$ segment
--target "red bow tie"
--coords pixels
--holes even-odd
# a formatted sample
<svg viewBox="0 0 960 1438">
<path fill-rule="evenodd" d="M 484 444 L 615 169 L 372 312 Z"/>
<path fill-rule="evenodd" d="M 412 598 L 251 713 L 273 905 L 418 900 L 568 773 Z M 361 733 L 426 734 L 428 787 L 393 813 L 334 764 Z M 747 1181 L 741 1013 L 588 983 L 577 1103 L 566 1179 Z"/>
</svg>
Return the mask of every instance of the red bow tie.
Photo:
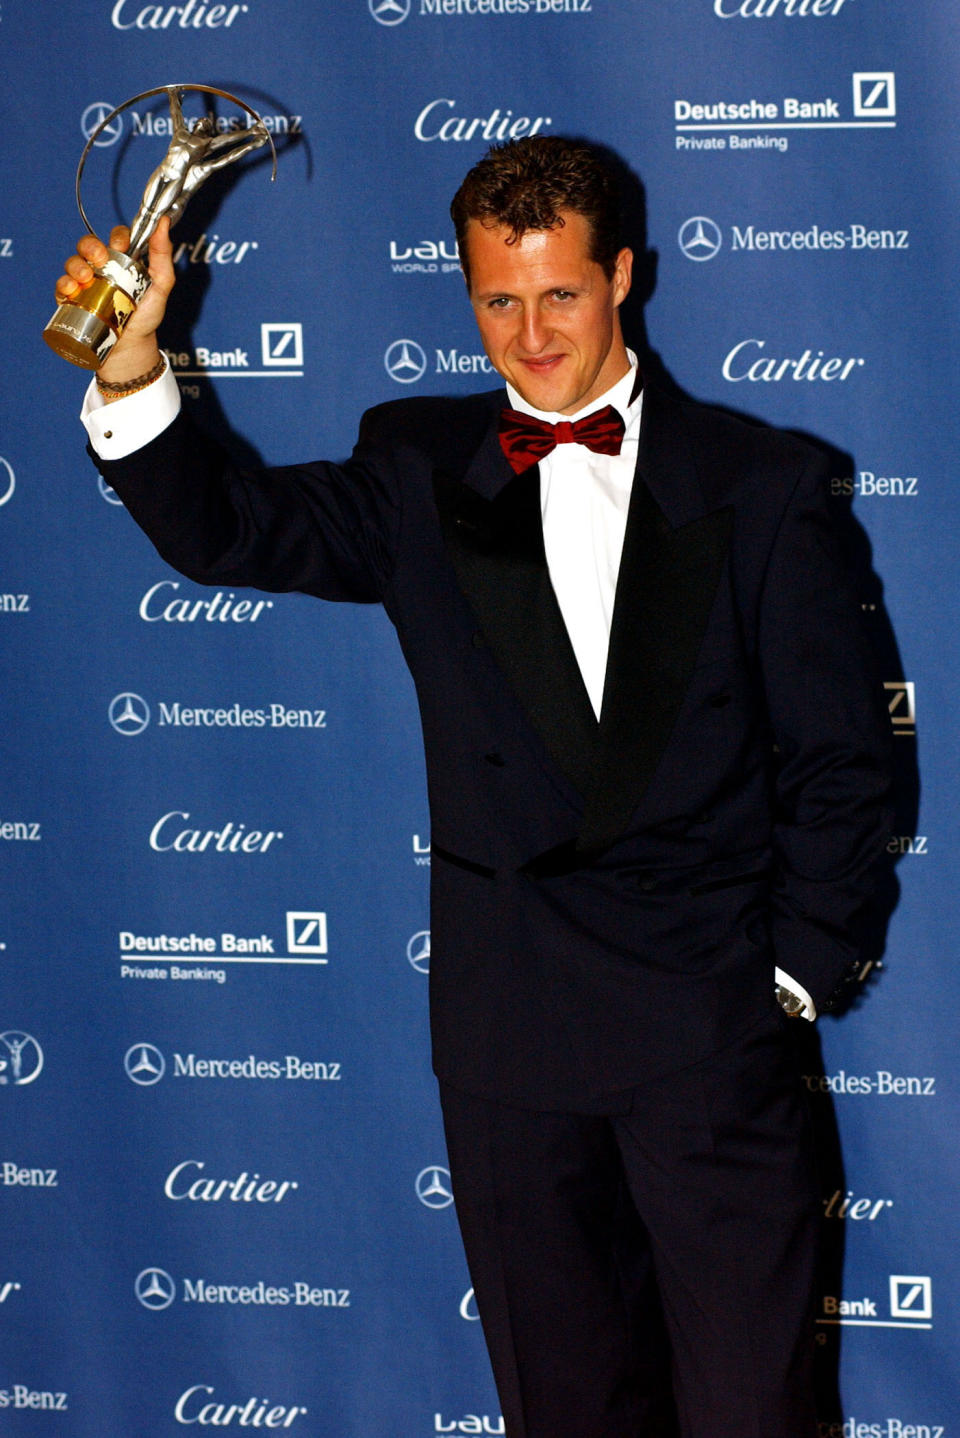
<svg viewBox="0 0 960 1438">
<path fill-rule="evenodd" d="M 499 440 L 505 455 L 515 472 L 519 474 L 549 454 L 560 443 L 579 443 L 598 453 L 616 455 L 620 453 L 625 430 L 624 419 L 613 406 L 609 405 L 575 422 L 562 421 L 554 424 L 507 407 L 501 412 Z"/>
</svg>

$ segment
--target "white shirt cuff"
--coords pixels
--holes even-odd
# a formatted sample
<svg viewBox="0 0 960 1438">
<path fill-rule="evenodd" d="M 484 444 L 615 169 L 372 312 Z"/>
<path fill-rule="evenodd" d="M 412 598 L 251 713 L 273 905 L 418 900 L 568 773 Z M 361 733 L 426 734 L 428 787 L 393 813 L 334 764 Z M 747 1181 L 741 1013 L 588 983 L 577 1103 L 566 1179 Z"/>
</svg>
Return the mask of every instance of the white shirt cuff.
<svg viewBox="0 0 960 1438">
<path fill-rule="evenodd" d="M 781 985 L 803 1001 L 803 1007 L 800 1011 L 800 1016 L 809 1021 L 815 1020 L 817 1016 L 816 1008 L 811 997 L 805 988 L 780 968 L 775 968 L 775 983 Z"/>
<path fill-rule="evenodd" d="M 165 368 L 160 377 L 153 383 L 129 396 L 107 404 L 97 389 L 95 379 L 91 380 L 80 415 L 94 452 L 102 459 L 113 460 L 124 458 L 150 442 L 166 429 L 179 412 L 181 402 L 179 389 L 169 363 L 164 356 Z"/>
</svg>

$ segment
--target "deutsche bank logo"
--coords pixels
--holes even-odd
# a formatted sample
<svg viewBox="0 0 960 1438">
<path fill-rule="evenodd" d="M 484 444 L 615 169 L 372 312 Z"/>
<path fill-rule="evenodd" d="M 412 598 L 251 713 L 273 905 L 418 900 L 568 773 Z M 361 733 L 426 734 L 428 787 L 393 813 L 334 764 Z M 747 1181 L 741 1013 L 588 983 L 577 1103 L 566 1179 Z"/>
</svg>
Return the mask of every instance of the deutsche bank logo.
<svg viewBox="0 0 960 1438">
<path fill-rule="evenodd" d="M 432 1209 L 444 1209 L 454 1202 L 450 1186 L 450 1174 L 446 1168 L 439 1166 L 431 1166 L 418 1173 L 415 1185 L 417 1196 L 422 1204 Z"/>
<path fill-rule="evenodd" d="M 678 233 L 678 242 L 682 252 L 688 259 L 698 262 L 707 261 L 715 257 L 722 245 L 722 233 L 714 221 L 706 216 L 694 216 L 687 220 L 681 227 Z"/>
<path fill-rule="evenodd" d="M 416 932 L 408 942 L 406 950 L 409 962 L 416 971 L 423 974 L 428 974 L 430 965 L 430 930 Z"/>
<path fill-rule="evenodd" d="M 84 138 L 88 140 L 105 118 L 115 107 L 107 102 L 93 102 L 84 109 L 81 119 L 81 126 Z M 95 147 L 107 147 L 117 142 L 123 131 L 122 117 L 117 116 L 96 140 Z"/>
<path fill-rule="evenodd" d="M 896 114 L 895 81 L 895 72 L 858 72 L 853 74 L 853 95 L 854 115 L 858 117 L 871 118 L 893 118 Z"/>
<path fill-rule="evenodd" d="M 427 367 L 427 360 L 425 352 L 417 342 L 407 339 L 400 339 L 389 346 L 385 353 L 384 362 L 388 375 L 398 383 L 407 384 L 416 382 L 423 376 Z"/>
<path fill-rule="evenodd" d="M 890 1275 L 890 1303 L 891 1317 L 897 1319 L 930 1320 L 932 1316 L 932 1288 L 930 1276 L 919 1276 Z"/>
<path fill-rule="evenodd" d="M 150 710 L 146 701 L 140 696 L 134 693 L 127 692 L 119 694 L 112 700 L 108 710 L 109 722 L 116 732 L 128 736 L 135 736 L 143 732 L 150 722 Z"/>
<path fill-rule="evenodd" d="M 176 1287 L 174 1281 L 166 1271 L 158 1268 L 149 1268 L 142 1271 L 135 1280 L 135 1294 L 140 1303 L 148 1309 L 159 1311 L 169 1307 L 176 1297 Z"/>
<path fill-rule="evenodd" d="M 13 495 L 15 487 L 15 474 L 13 468 L 7 460 L 0 456 L 0 506 L 5 505 Z"/>
<path fill-rule="evenodd" d="M 286 911 L 286 931 L 288 954 L 293 955 L 325 955 L 327 951 L 327 928 L 325 912 L 315 911 Z"/>
<path fill-rule="evenodd" d="M 388 26 L 394 26 L 404 21 L 410 13 L 410 0 L 368 0 L 368 7 L 371 14 L 378 23 Z"/>
<path fill-rule="evenodd" d="M 303 362 L 302 324 L 298 322 L 287 323 L 261 323 L 262 362 L 264 366 L 294 368 L 301 366 Z"/>
<path fill-rule="evenodd" d="M 915 686 L 914 681 L 887 681 L 883 686 L 887 694 L 889 711 L 894 734 L 904 738 L 916 735 Z"/>
<path fill-rule="evenodd" d="M 31 1035 L 21 1031 L 7 1031 L 0 1034 L 0 1086 L 24 1086 L 33 1082 L 39 1075 L 43 1066 L 43 1054 L 39 1044 Z"/>
<path fill-rule="evenodd" d="M 148 1086 L 159 1082 L 164 1075 L 166 1066 L 164 1057 L 156 1047 L 148 1043 L 139 1043 L 132 1046 L 127 1052 L 124 1058 L 124 1068 L 131 1081 L 141 1086 Z"/>
</svg>

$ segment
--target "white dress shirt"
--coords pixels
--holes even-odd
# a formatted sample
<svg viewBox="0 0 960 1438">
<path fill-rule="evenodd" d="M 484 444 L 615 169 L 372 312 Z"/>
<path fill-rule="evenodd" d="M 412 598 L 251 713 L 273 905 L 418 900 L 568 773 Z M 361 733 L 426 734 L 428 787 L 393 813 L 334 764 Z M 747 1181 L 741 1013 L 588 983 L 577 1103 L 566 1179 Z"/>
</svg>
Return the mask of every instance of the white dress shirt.
<svg viewBox="0 0 960 1438">
<path fill-rule="evenodd" d="M 595 714 L 600 717 L 612 617 L 629 504 L 637 458 L 643 399 L 642 392 L 630 403 L 637 374 L 637 355 L 628 350 L 629 370 L 610 390 L 572 416 L 539 411 L 530 406 L 510 384 L 506 387 L 513 408 L 552 423 L 578 420 L 610 403 L 625 419 L 625 435 L 619 456 L 597 454 L 578 443 L 561 443 L 539 463 L 544 544 L 550 580 Z M 169 362 L 158 380 L 131 396 L 106 405 L 92 380 L 80 415 L 95 453 L 106 460 L 124 458 L 157 437 L 176 417 L 182 400 Z M 778 968 L 775 980 L 804 1000 L 803 1017 L 814 1019 L 817 1013 L 808 992 Z"/>
<path fill-rule="evenodd" d="M 113 460 L 124 458 L 153 440 L 176 418 L 182 403 L 178 385 L 169 362 L 165 361 L 164 371 L 156 381 L 130 396 L 107 403 L 100 394 L 93 378 L 88 386 L 80 416 L 94 452 L 102 459 Z"/>
<path fill-rule="evenodd" d="M 565 420 L 574 422 L 610 404 L 624 417 L 625 434 L 620 454 L 613 456 L 591 451 L 580 443 L 561 443 L 539 463 L 540 491 L 544 544 L 551 583 L 594 711 L 599 720 L 617 580 L 638 449 L 643 392 L 630 404 L 637 373 L 637 357 L 629 350 L 630 369 L 609 391 L 573 415 L 537 411 L 510 384 L 506 385 L 511 405 L 519 411 L 554 424 Z"/>
</svg>

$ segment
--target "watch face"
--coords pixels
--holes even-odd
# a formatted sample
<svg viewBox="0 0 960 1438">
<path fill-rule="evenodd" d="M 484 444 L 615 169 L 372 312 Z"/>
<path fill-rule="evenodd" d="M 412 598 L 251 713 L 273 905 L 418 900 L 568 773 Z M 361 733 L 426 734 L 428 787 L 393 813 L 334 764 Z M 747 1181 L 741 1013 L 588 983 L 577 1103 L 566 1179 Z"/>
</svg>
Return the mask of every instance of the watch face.
<svg viewBox="0 0 960 1438">
<path fill-rule="evenodd" d="M 804 1006 L 803 1001 L 800 997 L 780 985 L 776 985 L 776 997 L 783 1011 L 790 1017 L 800 1016 Z"/>
</svg>

